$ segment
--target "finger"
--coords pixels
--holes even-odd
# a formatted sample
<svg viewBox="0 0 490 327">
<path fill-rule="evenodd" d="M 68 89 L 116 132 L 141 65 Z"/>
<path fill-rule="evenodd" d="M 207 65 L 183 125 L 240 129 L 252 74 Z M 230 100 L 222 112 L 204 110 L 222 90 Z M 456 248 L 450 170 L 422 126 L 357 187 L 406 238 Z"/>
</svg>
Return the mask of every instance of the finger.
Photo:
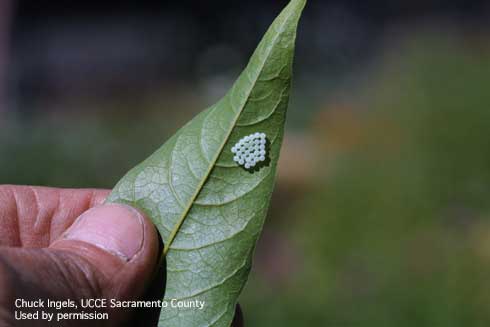
<svg viewBox="0 0 490 327">
<path fill-rule="evenodd" d="M 77 217 L 87 210 L 102 203 L 108 195 L 109 190 L 83 189 L 62 189 L 43 187 L 0 185 L 0 220 L 2 224 L 0 231 L 0 246 L 31 247 L 46 247 L 63 233 L 73 222 Z"/>
<path fill-rule="evenodd" d="M 80 216 L 68 230 L 48 248 L 42 249 L 10 248 L 0 248 L 0 300 L 11 307 L 13 297 L 54 299 L 113 298 L 123 300 L 134 300 L 140 298 L 152 277 L 158 261 L 159 253 L 158 235 L 153 225 L 143 214 L 128 206 L 113 204 L 96 206 Z M 125 309 L 111 312 L 111 321 L 115 324 L 127 319 L 130 312 Z"/>
</svg>

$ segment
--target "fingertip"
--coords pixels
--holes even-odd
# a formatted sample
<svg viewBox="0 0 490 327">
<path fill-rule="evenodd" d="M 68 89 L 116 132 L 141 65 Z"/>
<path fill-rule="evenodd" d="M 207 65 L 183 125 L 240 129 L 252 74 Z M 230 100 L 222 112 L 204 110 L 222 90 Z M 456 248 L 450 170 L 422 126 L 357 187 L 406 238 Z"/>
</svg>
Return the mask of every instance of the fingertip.
<svg viewBox="0 0 490 327">
<path fill-rule="evenodd" d="M 90 209 L 80 216 L 68 230 L 62 235 L 62 239 L 66 241 L 78 241 L 90 244 L 115 255 L 126 261 L 130 261 L 142 248 L 144 241 L 144 216 L 136 210 L 128 206 L 119 204 L 105 204 Z"/>
<path fill-rule="evenodd" d="M 150 281 L 158 261 L 159 245 L 158 234 L 153 224 L 144 213 L 130 206 L 122 204 L 103 204 L 90 209 L 76 219 L 72 226 L 57 240 L 53 242 L 50 248 L 68 251 L 77 254 L 89 262 L 106 277 L 103 283 L 104 293 L 113 296 L 137 297 L 143 292 L 145 287 Z"/>
</svg>

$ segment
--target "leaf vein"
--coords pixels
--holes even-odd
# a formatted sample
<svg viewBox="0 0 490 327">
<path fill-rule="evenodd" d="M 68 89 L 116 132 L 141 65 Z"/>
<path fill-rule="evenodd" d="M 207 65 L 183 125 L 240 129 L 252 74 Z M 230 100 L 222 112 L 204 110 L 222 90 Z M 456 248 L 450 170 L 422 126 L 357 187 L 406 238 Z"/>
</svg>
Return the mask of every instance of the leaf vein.
<svg viewBox="0 0 490 327">
<path fill-rule="evenodd" d="M 190 199 L 175 227 L 169 237 L 169 239 L 165 245 L 164 250 L 164 256 L 168 253 L 169 248 L 176 236 L 178 231 L 183 223 L 194 202 L 198 196 L 202 188 L 213 169 L 214 165 L 217 161 L 224 147 L 228 141 L 235 126 L 243 110 L 247 105 L 252 91 L 254 86 L 259 78 L 265 67 L 266 62 L 270 55 L 281 33 L 276 33 L 272 42 L 270 42 L 271 46 L 267 47 L 267 54 L 264 58 L 260 64 L 260 68 L 256 75 L 254 82 L 250 88 L 247 93 L 247 100 L 243 104 L 236 114 L 236 116 L 232 123 L 227 135 L 223 141 L 220 146 L 220 150 L 216 153 L 210 165 L 209 166 L 204 178 L 201 181 L 196 189 L 196 191 Z M 287 19 L 284 19 L 281 25 L 281 32 L 284 30 Z"/>
</svg>

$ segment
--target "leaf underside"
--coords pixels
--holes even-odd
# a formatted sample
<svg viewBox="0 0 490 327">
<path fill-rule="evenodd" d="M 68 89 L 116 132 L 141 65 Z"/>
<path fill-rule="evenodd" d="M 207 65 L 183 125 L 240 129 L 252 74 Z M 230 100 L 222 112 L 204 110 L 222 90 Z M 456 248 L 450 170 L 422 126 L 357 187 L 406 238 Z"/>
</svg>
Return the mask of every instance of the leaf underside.
<svg viewBox="0 0 490 327">
<path fill-rule="evenodd" d="M 264 222 L 273 188 L 277 163 L 281 146 L 289 95 L 297 25 L 306 0 L 292 0 L 269 29 L 250 60 L 249 64 L 228 93 L 215 105 L 201 113 L 181 129 L 150 157 L 130 171 L 115 187 L 107 201 L 129 204 L 146 212 L 156 225 L 164 241 L 167 269 L 165 300 L 206 301 L 203 310 L 167 308 L 162 309 L 159 326 L 172 327 L 216 326 L 230 327 L 238 297 L 246 281 L 251 265 L 253 251 Z M 264 132 L 267 136 L 268 146 L 267 163 L 252 170 L 246 170 L 234 162 L 231 149 L 242 137 L 256 132 Z"/>
</svg>

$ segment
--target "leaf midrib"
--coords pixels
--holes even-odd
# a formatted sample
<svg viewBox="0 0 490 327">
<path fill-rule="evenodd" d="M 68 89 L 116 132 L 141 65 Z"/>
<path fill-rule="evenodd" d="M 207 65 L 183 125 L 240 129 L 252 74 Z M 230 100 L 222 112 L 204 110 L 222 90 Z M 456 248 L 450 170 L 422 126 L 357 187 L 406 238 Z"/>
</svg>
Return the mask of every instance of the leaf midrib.
<svg viewBox="0 0 490 327">
<path fill-rule="evenodd" d="M 274 38 L 267 50 L 267 54 L 262 62 L 259 70 L 249 90 L 245 101 L 236 115 L 226 136 L 220 146 L 219 149 L 211 162 L 204 176 L 199 183 L 195 192 L 188 202 L 182 214 L 179 218 L 177 223 L 172 230 L 168 240 L 164 246 L 163 255 L 166 256 L 172 244 L 194 203 L 216 164 L 236 125 L 238 120 L 249 101 L 251 93 L 256 85 L 259 78 L 265 67 L 265 65 L 279 37 L 284 32 L 284 27 L 294 12 L 292 10 L 288 17 L 285 18 L 280 26 L 282 28 L 276 33 Z"/>
</svg>

